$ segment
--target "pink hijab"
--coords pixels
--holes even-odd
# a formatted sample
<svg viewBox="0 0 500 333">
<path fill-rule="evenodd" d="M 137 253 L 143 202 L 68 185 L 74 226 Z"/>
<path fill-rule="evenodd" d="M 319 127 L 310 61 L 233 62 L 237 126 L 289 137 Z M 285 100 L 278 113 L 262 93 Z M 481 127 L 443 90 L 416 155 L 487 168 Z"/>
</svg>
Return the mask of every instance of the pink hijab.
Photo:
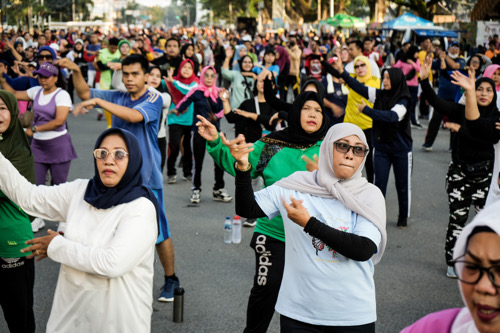
<svg viewBox="0 0 500 333">
<path fill-rule="evenodd" d="M 491 79 L 494 72 L 498 69 L 500 69 L 500 65 L 494 64 L 492 64 L 487 67 L 484 72 L 483 77 L 486 77 Z M 496 90 L 497 92 L 500 91 L 500 84 L 497 84 L 496 86 Z"/>
<path fill-rule="evenodd" d="M 212 66 L 207 66 L 202 69 L 200 76 L 200 83 L 197 88 L 196 90 L 200 90 L 204 92 L 204 96 L 208 98 L 209 97 L 211 98 L 213 102 L 217 103 L 218 93 L 219 93 L 219 89 L 216 85 L 217 77 L 217 73 L 214 67 Z M 206 86 L 204 82 L 204 78 L 205 72 L 209 69 L 213 70 L 214 73 L 216 77 L 215 76 L 214 84 L 210 87 Z"/>
</svg>

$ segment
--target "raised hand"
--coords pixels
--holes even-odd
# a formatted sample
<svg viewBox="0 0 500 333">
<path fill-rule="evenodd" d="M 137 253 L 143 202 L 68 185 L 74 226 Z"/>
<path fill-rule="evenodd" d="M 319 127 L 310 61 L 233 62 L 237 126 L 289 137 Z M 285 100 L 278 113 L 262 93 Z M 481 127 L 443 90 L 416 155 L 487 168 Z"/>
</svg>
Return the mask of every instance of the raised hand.
<svg viewBox="0 0 500 333">
<path fill-rule="evenodd" d="M 244 135 L 240 134 L 234 139 L 230 141 L 226 138 L 224 134 L 220 132 L 221 138 L 223 144 L 228 147 L 231 154 L 238 164 L 238 168 L 241 170 L 247 169 L 249 164 L 248 157 L 249 153 L 254 150 L 253 143 L 246 143 Z"/>
<path fill-rule="evenodd" d="M 215 126 L 205 118 L 200 115 L 196 115 L 199 120 L 196 124 L 198 128 L 198 132 L 201 137 L 208 141 L 213 141 L 217 139 L 219 134 Z"/>
<path fill-rule="evenodd" d="M 466 90 L 475 90 L 475 81 L 474 76 L 469 76 L 469 77 L 463 74 L 459 71 L 453 71 L 451 75 L 450 75 L 452 79 L 452 83 L 461 87 L 465 89 Z M 472 72 L 472 75 L 474 75 L 474 72 Z"/>
<path fill-rule="evenodd" d="M 72 112 L 75 117 L 82 113 L 86 113 L 90 110 L 95 107 L 96 103 L 96 100 L 94 99 L 89 99 L 91 100 L 84 101 L 75 106 L 75 107 Z"/>
<path fill-rule="evenodd" d="M 305 162 L 306 162 L 306 167 L 307 171 L 311 171 L 311 172 L 318 169 L 318 163 L 319 159 L 318 155 L 314 154 L 312 159 L 311 160 L 308 156 L 304 155 L 300 158 Z"/>
<path fill-rule="evenodd" d="M 69 58 L 63 58 L 55 61 L 54 64 L 59 66 L 61 67 L 65 67 L 69 70 L 75 71 L 79 71 L 80 69 L 78 65 L 70 60 Z"/>
<path fill-rule="evenodd" d="M 430 58 L 426 58 L 423 65 L 421 66 L 419 74 L 420 78 L 420 80 L 424 80 L 428 78 L 430 74 L 432 63 L 432 59 Z"/>
<path fill-rule="evenodd" d="M 220 90 L 219 88 L 219 98 L 223 101 L 221 102 L 225 102 L 228 101 L 229 97 L 229 95 L 226 89 L 225 88 L 221 88 Z"/>
</svg>

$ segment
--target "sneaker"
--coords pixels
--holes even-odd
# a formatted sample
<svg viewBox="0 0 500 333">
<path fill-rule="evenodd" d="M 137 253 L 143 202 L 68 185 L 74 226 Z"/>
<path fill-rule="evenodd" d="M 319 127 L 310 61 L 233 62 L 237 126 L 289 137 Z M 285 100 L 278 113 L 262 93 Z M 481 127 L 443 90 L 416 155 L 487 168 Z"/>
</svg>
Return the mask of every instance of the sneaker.
<svg viewBox="0 0 500 333">
<path fill-rule="evenodd" d="M 456 274 L 453 266 L 449 266 L 448 265 L 447 270 L 446 276 L 450 278 L 455 278 L 456 280 L 457 276 Z"/>
<path fill-rule="evenodd" d="M 162 290 L 160 295 L 158 299 L 158 301 L 163 302 L 173 302 L 174 298 L 174 291 L 176 287 L 177 289 L 180 285 L 178 278 L 174 276 L 175 277 L 167 279 L 161 289 Z"/>
<path fill-rule="evenodd" d="M 422 146 L 422 150 L 425 151 L 429 152 L 432 151 L 432 146 L 424 143 Z"/>
<path fill-rule="evenodd" d="M 243 223 L 243 226 L 246 227 L 255 227 L 256 225 L 256 219 L 251 218 L 247 218 Z"/>
<path fill-rule="evenodd" d="M 168 176 L 167 181 L 168 184 L 172 184 L 176 183 L 176 175 L 170 175 L 172 176 Z"/>
<path fill-rule="evenodd" d="M 228 195 L 226 190 L 224 189 L 220 189 L 218 190 L 214 190 L 213 193 L 213 199 L 216 201 L 226 202 L 230 202 L 232 199 L 232 197 Z"/>
<path fill-rule="evenodd" d="M 419 129 L 423 129 L 423 126 L 419 123 L 415 123 L 417 124 L 411 124 L 411 127 L 414 128 Z"/>
<path fill-rule="evenodd" d="M 103 114 L 104 113 L 100 112 L 97 114 L 97 119 L 98 121 L 102 120 L 103 116 Z"/>
<path fill-rule="evenodd" d="M 43 219 L 39 218 L 35 218 L 31 223 L 33 233 L 35 233 L 39 231 L 41 229 L 45 227 L 45 223 Z"/>
<path fill-rule="evenodd" d="M 193 189 L 192 194 L 190 199 L 191 203 L 200 203 L 200 192 L 202 191 L 198 190 L 194 190 Z"/>
<path fill-rule="evenodd" d="M 183 176 L 183 180 L 188 182 L 192 182 L 192 175 L 186 175 L 188 176 Z"/>
<path fill-rule="evenodd" d="M 397 226 L 398 228 L 403 229 L 407 227 L 407 218 L 405 217 L 398 217 Z"/>
</svg>

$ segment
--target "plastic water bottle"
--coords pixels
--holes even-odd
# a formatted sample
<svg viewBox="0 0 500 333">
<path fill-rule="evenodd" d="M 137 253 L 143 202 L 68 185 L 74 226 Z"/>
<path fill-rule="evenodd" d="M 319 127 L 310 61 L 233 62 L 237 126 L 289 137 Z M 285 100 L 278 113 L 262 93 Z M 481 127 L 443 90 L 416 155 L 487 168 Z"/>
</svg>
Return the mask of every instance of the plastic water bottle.
<svg viewBox="0 0 500 333">
<path fill-rule="evenodd" d="M 231 219 L 230 217 L 226 217 L 226 219 L 224 223 L 224 242 L 227 243 L 231 243 L 232 235 L 232 228 Z"/>
<path fill-rule="evenodd" d="M 237 215 L 233 218 L 232 229 L 232 242 L 236 244 L 242 243 L 241 242 L 241 220 L 239 216 Z"/>
</svg>

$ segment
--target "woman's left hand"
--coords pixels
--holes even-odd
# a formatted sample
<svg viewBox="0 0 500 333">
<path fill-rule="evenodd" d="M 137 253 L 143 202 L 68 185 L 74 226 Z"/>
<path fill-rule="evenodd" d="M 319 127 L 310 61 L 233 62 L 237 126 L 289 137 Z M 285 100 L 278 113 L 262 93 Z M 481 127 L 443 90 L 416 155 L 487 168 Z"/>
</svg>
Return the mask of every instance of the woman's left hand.
<svg viewBox="0 0 500 333">
<path fill-rule="evenodd" d="M 89 110 L 90 109 L 94 108 L 97 103 L 95 99 L 90 99 L 80 103 L 74 108 L 72 112 L 75 117 L 82 113 L 87 113 Z"/>
<path fill-rule="evenodd" d="M 457 123 L 450 122 L 446 122 L 443 126 L 451 130 L 451 132 L 459 132 L 461 125 Z"/>
<path fill-rule="evenodd" d="M 61 235 L 57 232 L 53 231 L 49 228 L 48 233 L 49 235 L 41 237 L 36 238 L 26 241 L 26 244 L 32 245 L 21 250 L 22 253 L 31 252 L 33 253 L 25 258 L 29 259 L 37 257 L 36 261 L 39 261 L 47 257 L 47 251 L 49 246 L 52 239 Z"/>
<path fill-rule="evenodd" d="M 225 102 L 228 101 L 229 97 L 229 95 L 226 89 L 225 88 L 221 88 L 220 90 L 219 88 L 219 98 L 223 101 L 221 102 Z"/>
<path fill-rule="evenodd" d="M 474 72 L 472 69 L 472 74 L 470 70 L 469 73 L 469 77 L 465 75 L 458 71 L 454 71 L 451 73 L 452 83 L 461 87 L 465 90 L 470 90 L 474 91 L 475 89 L 475 85 Z"/>
<path fill-rule="evenodd" d="M 302 204 L 303 200 L 298 200 L 291 196 L 290 197 L 291 202 L 289 205 L 283 197 L 282 201 L 285 208 L 287 210 L 288 216 L 291 220 L 302 227 L 305 227 L 310 218 L 310 215 L 307 210 Z"/>
</svg>

